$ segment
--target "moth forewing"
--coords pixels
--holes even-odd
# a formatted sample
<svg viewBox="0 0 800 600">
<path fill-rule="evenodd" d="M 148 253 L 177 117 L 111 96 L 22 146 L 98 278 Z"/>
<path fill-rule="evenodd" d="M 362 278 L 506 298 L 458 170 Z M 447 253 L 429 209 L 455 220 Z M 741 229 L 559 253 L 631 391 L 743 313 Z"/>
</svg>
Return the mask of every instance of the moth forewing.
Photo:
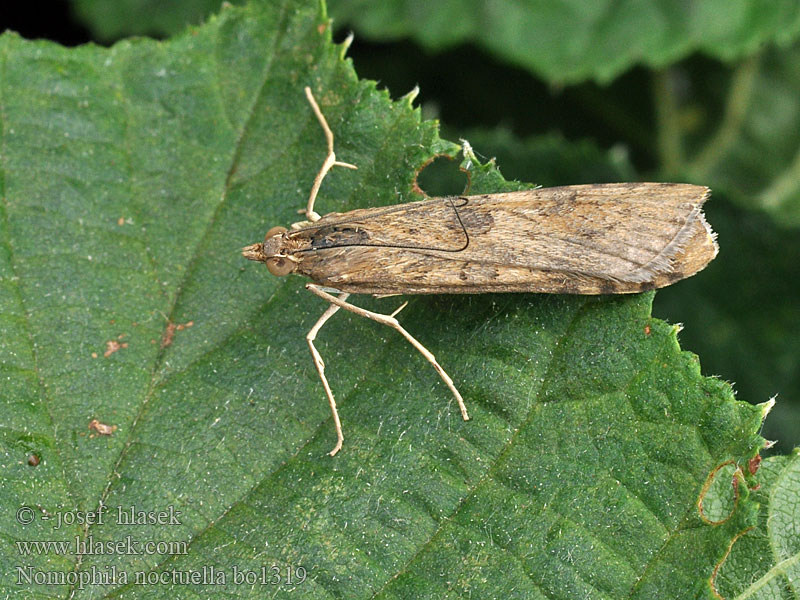
<svg viewBox="0 0 800 600">
<path fill-rule="evenodd" d="M 700 210 L 709 193 L 706 187 L 683 184 L 639 183 L 572 186 L 496 194 L 442 198 L 328 216 L 288 234 L 287 252 L 298 259 L 297 271 L 320 284 L 348 292 L 379 294 L 406 293 L 422 294 L 443 293 L 518 292 L 592 294 L 638 292 L 664 286 L 698 272 L 717 254 L 715 239 Z"/>
<path fill-rule="evenodd" d="M 242 249 L 247 259 L 264 262 L 274 276 L 298 272 L 314 281 L 305 287 L 330 304 L 306 337 L 330 405 L 338 440 L 330 455 L 336 455 L 344 439 L 334 396 L 325 376 L 323 359 L 313 344 L 322 325 L 341 308 L 391 327 L 403 335 L 432 365 L 457 399 L 464 421 L 469 418 L 462 396 L 433 355 L 401 326 L 395 317 L 404 305 L 389 315 L 370 312 L 346 301 L 350 293 L 368 293 L 373 295 L 509 292 L 591 294 L 630 293 L 663 287 L 700 271 L 717 255 L 715 236 L 701 212 L 710 190 L 702 186 L 662 183 L 627 183 L 567 186 L 514 192 L 439 198 L 386 207 L 360 209 L 344 213 L 332 213 L 321 217 L 312 209 L 325 174 L 334 166 L 356 169 L 355 165 L 336 160 L 333 149 L 333 135 L 309 88 L 304 90 L 325 134 L 329 152 L 314 181 L 305 211 L 307 222 L 269 229 L 264 241 Z"/>
</svg>

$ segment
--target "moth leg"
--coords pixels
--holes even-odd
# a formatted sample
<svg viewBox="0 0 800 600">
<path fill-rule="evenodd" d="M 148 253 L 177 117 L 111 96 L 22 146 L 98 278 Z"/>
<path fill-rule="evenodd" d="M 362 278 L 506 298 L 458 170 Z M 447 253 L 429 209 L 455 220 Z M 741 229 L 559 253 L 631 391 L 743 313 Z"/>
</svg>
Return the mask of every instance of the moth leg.
<svg viewBox="0 0 800 600">
<path fill-rule="evenodd" d="M 352 169 L 358 169 L 355 165 L 348 163 L 337 161 L 334 152 L 334 136 L 312 93 L 311 89 L 307 86 L 305 89 L 305 94 L 324 132 L 326 138 L 328 153 L 320 170 L 314 180 L 305 211 L 300 210 L 301 215 L 304 212 L 308 221 L 314 222 L 320 219 L 320 215 L 313 210 L 316 197 L 319 191 L 322 181 L 330 169 L 336 166 Z"/>
<path fill-rule="evenodd" d="M 343 434 L 340 420 L 337 409 L 335 400 L 327 380 L 324 374 L 325 365 L 323 359 L 313 343 L 317 334 L 326 321 L 334 315 L 339 310 L 340 306 L 331 303 L 327 309 L 308 333 L 306 337 L 313 359 L 315 365 L 323 385 L 327 397 L 329 402 L 337 434 L 337 442 L 335 446 L 329 453 L 332 457 L 341 449 L 343 442 Z M 346 299 L 350 294 L 342 294 L 342 299 Z"/>
<path fill-rule="evenodd" d="M 338 298 L 328 293 L 319 286 L 308 283 L 305 287 L 314 294 L 338 307 L 343 308 L 360 316 L 379 322 L 396 330 L 418 350 L 426 360 L 430 362 L 436 371 L 449 388 L 457 400 L 463 419 L 469 421 L 469 416 L 463 399 L 452 380 L 436 360 L 434 355 L 401 326 L 395 317 L 406 305 L 406 303 L 389 315 L 372 312 L 356 306 L 345 301 L 348 295 L 344 294 Z"/>
</svg>

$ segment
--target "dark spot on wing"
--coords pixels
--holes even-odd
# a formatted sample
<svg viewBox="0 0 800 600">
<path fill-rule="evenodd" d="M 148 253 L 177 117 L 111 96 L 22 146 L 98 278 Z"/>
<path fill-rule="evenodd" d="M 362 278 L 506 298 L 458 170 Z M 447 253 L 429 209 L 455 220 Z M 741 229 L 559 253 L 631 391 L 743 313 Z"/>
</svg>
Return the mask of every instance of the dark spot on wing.
<svg viewBox="0 0 800 600">
<path fill-rule="evenodd" d="M 640 287 L 639 291 L 642 292 L 653 290 L 657 287 L 655 282 L 653 281 L 646 281 L 648 282 L 643 282 Z"/>
<path fill-rule="evenodd" d="M 476 235 L 485 233 L 491 230 L 494 224 L 494 219 L 489 211 L 479 210 L 473 210 L 468 206 L 457 210 L 462 222 L 453 224 L 457 226 L 462 225 L 470 235 Z"/>
<path fill-rule="evenodd" d="M 617 285 L 613 282 L 609 280 L 601 280 L 599 285 L 601 294 L 614 294 L 617 289 Z"/>
<path fill-rule="evenodd" d="M 335 225 L 318 229 L 311 237 L 311 247 L 314 249 L 321 249 L 339 246 L 346 246 L 363 244 L 367 244 L 370 239 L 368 232 L 362 228 L 350 225 Z"/>
</svg>

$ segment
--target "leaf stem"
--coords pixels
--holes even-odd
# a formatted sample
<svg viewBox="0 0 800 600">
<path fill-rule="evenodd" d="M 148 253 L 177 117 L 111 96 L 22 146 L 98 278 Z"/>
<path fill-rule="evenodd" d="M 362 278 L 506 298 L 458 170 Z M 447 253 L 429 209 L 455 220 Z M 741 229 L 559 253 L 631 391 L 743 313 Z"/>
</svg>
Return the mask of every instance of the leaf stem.
<svg viewBox="0 0 800 600">
<path fill-rule="evenodd" d="M 706 179 L 737 139 L 750 102 L 759 70 L 761 56 L 757 54 L 750 57 L 739 65 L 733 73 L 722 120 L 717 130 L 691 162 L 690 171 L 693 179 L 698 180 Z"/>
<path fill-rule="evenodd" d="M 670 173 L 678 173 L 684 163 L 679 114 L 672 77 L 671 69 L 662 69 L 654 72 L 653 77 L 653 91 L 657 125 L 657 147 L 659 159 L 665 172 Z"/>
<path fill-rule="evenodd" d="M 758 196 L 760 206 L 770 211 L 780 208 L 786 202 L 793 199 L 800 191 L 800 148 L 789 166 L 768 186 L 761 191 Z"/>
</svg>

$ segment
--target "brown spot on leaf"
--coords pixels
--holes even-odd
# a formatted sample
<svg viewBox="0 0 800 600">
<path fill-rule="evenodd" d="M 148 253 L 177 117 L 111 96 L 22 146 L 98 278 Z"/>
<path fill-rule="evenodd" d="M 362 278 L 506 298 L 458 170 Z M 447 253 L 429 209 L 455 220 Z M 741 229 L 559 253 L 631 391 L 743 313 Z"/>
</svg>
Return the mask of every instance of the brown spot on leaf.
<svg viewBox="0 0 800 600">
<path fill-rule="evenodd" d="M 35 453 L 31 453 L 28 457 L 27 461 L 29 465 L 34 467 L 39 465 L 40 463 L 40 457 L 36 454 Z"/>
<path fill-rule="evenodd" d="M 108 425 L 100 422 L 96 419 L 92 419 L 89 424 L 89 429 L 94 431 L 101 435 L 112 435 L 117 429 L 117 425 Z M 94 437 L 91 434 L 90 437 Z"/>
<path fill-rule="evenodd" d="M 751 458 L 748 462 L 748 470 L 751 475 L 754 475 L 758 470 L 760 466 L 762 459 L 758 453 L 755 457 Z"/>
<path fill-rule="evenodd" d="M 161 341 L 161 348 L 168 347 L 172 343 L 176 331 L 180 331 L 189 327 L 193 326 L 194 322 L 191 320 L 183 324 L 170 322 L 168 323 Z"/>
<path fill-rule="evenodd" d="M 104 353 L 104 357 L 108 358 L 107 357 L 121 349 L 128 348 L 128 342 L 120 342 L 116 340 L 110 340 L 106 342 L 106 349 Z M 118 340 L 119 339 L 125 336 L 119 336 Z"/>
<path fill-rule="evenodd" d="M 169 322 L 166 328 L 162 337 L 161 344 L 161 349 L 171 345 L 176 327 L 176 324 Z"/>
</svg>

